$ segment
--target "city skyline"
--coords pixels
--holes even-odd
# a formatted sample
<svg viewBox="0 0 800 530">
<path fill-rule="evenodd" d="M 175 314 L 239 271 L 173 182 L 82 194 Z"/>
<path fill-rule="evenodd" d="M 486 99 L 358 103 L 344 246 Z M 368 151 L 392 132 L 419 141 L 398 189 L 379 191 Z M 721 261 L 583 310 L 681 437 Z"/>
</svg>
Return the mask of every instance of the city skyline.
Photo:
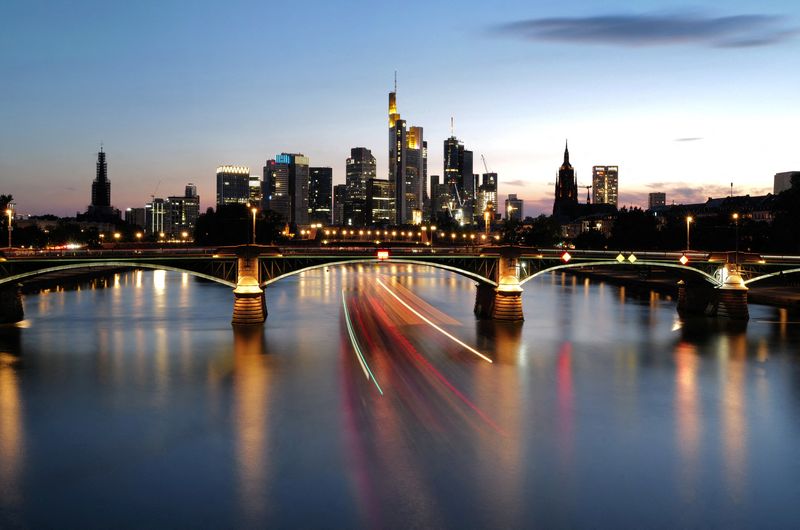
<svg viewBox="0 0 800 530">
<path fill-rule="evenodd" d="M 0 141 L 0 177 L 24 214 L 72 215 L 87 208 L 97 149 L 104 142 L 115 208 L 140 207 L 161 182 L 161 190 L 181 190 L 186 182 L 196 182 L 203 208 L 213 205 L 215 168 L 226 163 L 259 168 L 276 152 L 304 152 L 313 166 L 333 167 L 333 184 L 345 182 L 345 161 L 351 147 L 366 146 L 377 158 L 377 178 L 387 178 L 385 102 L 397 68 L 399 106 L 435 147 L 450 136 L 450 116 L 455 117 L 455 133 L 478 157 L 485 154 L 490 170 L 499 174 L 499 198 L 515 193 L 525 201 L 526 214 L 548 213 L 552 206 L 552 187 L 564 140 L 568 138 L 579 185 L 591 184 L 592 165 L 620 165 L 619 204 L 646 206 L 649 192 L 666 192 L 670 202 L 704 201 L 708 196 L 735 194 L 770 193 L 774 173 L 797 170 L 800 164 L 789 129 L 797 118 L 796 73 L 789 68 L 797 49 L 795 22 L 800 10 L 789 2 L 727 4 L 726 8 L 664 15 L 663 3 L 651 2 L 634 13 L 619 3 L 600 10 L 581 2 L 535 9 L 511 2 L 499 11 L 478 5 L 452 15 L 439 33 L 432 31 L 445 17 L 444 5 L 431 5 L 426 17 L 397 16 L 419 40 L 421 58 L 380 38 L 388 26 L 384 6 L 362 6 L 366 30 L 357 35 L 341 35 L 342 7 L 320 5 L 303 13 L 276 6 L 259 14 L 304 21 L 311 37 L 303 45 L 265 49 L 248 37 L 210 43 L 202 40 L 217 16 L 255 30 L 256 25 L 244 16 L 249 10 L 201 5 L 186 17 L 177 6 L 166 6 L 155 15 L 145 6 L 128 6 L 129 13 L 99 14 L 105 24 L 100 29 L 89 19 L 91 2 L 79 9 L 53 7 L 25 12 L 22 2 L 7 9 L 12 29 L 3 39 L 0 65 L 13 74 L 0 90 L 5 105 Z M 427 175 L 441 175 L 443 162 L 439 148 L 430 148 Z M 298 72 L 291 82 L 269 82 L 271 71 L 287 65 Z M 37 18 L 39 42 L 23 32 L 32 16 Z M 608 17 L 625 12 L 620 33 L 601 32 L 621 20 Z M 320 51 L 322 41 L 337 38 L 337 53 Z M 447 69 L 438 55 L 447 41 L 451 46 Z M 274 45 L 288 29 L 275 28 Z M 237 71 L 243 72 L 242 81 L 231 84 Z"/>
</svg>

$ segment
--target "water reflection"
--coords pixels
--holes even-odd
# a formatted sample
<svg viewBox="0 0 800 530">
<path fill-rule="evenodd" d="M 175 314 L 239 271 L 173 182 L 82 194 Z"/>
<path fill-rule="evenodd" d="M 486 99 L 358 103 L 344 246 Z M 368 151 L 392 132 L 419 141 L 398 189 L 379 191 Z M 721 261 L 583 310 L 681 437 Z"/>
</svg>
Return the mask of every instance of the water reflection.
<svg viewBox="0 0 800 530">
<path fill-rule="evenodd" d="M 230 330 L 231 290 L 173 273 L 134 272 L 115 275 L 106 289 L 56 290 L 26 298 L 31 325 L 0 343 L 0 527 L 18 512 L 22 526 L 404 527 L 658 527 L 675 520 L 678 526 L 792 526 L 800 515 L 793 488 L 800 470 L 793 441 L 800 435 L 800 369 L 794 342 L 799 328 L 790 314 L 753 306 L 749 325 L 733 325 L 712 319 L 677 319 L 673 302 L 648 292 L 633 297 L 622 288 L 557 273 L 526 283 L 523 295 L 526 319 L 521 325 L 479 321 L 473 317 L 474 282 L 426 267 L 384 264 L 320 269 L 275 283 L 267 292 L 270 315 L 262 330 Z M 364 376 L 344 320 L 345 306 L 354 321 L 353 334 L 384 393 Z M 430 325 L 428 320 L 495 362 L 483 361 Z M 379 285 L 389 285 L 402 303 Z"/>
<path fill-rule="evenodd" d="M 24 438 L 23 419 L 24 413 L 20 388 L 19 371 L 22 366 L 21 359 L 13 352 L 18 350 L 20 329 L 11 327 L 0 328 L 0 524 L 3 520 L 2 512 L 6 511 L 10 514 L 16 514 L 20 506 L 22 495 L 21 472 L 23 468 L 25 437 Z"/>
</svg>

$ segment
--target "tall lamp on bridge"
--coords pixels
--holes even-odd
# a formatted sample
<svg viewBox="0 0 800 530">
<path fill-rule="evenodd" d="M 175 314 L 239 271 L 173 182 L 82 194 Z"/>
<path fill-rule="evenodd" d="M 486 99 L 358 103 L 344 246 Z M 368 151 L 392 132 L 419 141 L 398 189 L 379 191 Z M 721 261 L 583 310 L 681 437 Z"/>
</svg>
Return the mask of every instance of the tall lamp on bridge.
<svg viewBox="0 0 800 530">
<path fill-rule="evenodd" d="M 686 219 L 686 250 L 688 251 L 690 248 L 690 225 L 693 221 L 693 217 L 691 216 L 687 216 Z"/>
<path fill-rule="evenodd" d="M 12 247 L 12 228 L 13 210 L 9 205 L 5 212 L 8 217 L 8 248 L 11 249 Z"/>
<path fill-rule="evenodd" d="M 739 255 L 738 257 L 739 249 L 739 230 L 738 226 L 739 214 L 734 212 L 732 216 L 735 223 L 735 262 L 738 271 Z"/>
<path fill-rule="evenodd" d="M 252 209 L 251 207 L 252 217 L 252 243 L 255 244 L 256 242 L 256 217 L 258 210 L 257 208 L 253 207 Z"/>
</svg>

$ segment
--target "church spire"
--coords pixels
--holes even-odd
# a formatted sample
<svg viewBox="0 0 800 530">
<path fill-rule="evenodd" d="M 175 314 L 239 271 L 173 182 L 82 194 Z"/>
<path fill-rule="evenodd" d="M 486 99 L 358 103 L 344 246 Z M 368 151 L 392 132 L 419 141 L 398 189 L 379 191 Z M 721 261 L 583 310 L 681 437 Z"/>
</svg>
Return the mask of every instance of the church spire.
<svg viewBox="0 0 800 530">
<path fill-rule="evenodd" d="M 569 167 L 569 157 L 568 144 L 568 140 L 565 140 L 564 165 Z"/>
</svg>

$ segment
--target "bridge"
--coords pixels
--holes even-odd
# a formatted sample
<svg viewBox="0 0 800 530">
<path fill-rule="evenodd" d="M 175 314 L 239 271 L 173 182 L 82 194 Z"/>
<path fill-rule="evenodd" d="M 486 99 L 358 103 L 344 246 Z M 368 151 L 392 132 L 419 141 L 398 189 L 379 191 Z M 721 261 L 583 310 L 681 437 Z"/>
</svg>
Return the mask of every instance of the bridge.
<svg viewBox="0 0 800 530">
<path fill-rule="evenodd" d="M 452 272 L 474 280 L 477 287 L 474 311 L 477 317 L 506 321 L 520 321 L 524 319 L 521 296 L 524 284 L 541 275 L 560 270 L 581 269 L 670 269 L 681 279 L 678 283 L 678 312 L 747 320 L 749 316 L 747 306 L 748 285 L 770 278 L 800 272 L 800 256 L 764 256 L 743 252 L 709 253 L 697 251 L 675 252 L 588 251 L 532 248 L 511 246 L 455 247 L 410 246 L 378 250 L 368 247 L 281 247 L 252 245 L 211 249 L 141 249 L 50 251 L 7 250 L 0 259 L 0 322 L 19 322 L 24 315 L 19 288 L 20 282 L 60 272 L 115 268 L 159 269 L 186 273 L 227 286 L 233 290 L 233 325 L 260 325 L 268 315 L 265 293 L 268 286 L 284 278 L 317 268 L 356 263 L 402 263 L 426 265 Z"/>
</svg>

